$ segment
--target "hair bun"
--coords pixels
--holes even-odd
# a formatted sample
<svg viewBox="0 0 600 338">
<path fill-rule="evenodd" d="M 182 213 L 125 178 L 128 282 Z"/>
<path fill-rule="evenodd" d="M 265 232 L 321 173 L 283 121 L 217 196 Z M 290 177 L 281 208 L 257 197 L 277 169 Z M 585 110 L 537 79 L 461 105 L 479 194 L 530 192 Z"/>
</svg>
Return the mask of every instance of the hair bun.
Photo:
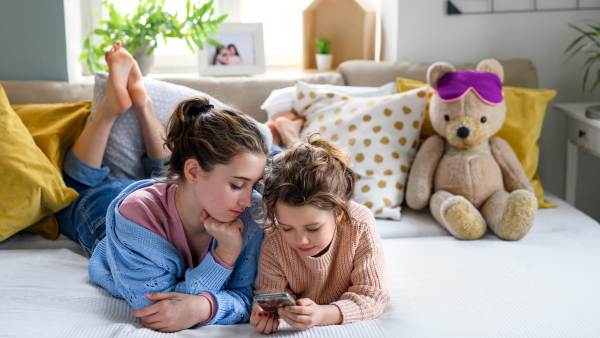
<svg viewBox="0 0 600 338">
<path fill-rule="evenodd" d="M 191 117 L 195 117 L 201 114 L 209 111 L 214 108 L 214 105 L 210 104 L 206 104 L 204 105 L 199 107 L 197 106 L 193 106 L 188 109 L 187 114 L 187 115 Z"/>
</svg>

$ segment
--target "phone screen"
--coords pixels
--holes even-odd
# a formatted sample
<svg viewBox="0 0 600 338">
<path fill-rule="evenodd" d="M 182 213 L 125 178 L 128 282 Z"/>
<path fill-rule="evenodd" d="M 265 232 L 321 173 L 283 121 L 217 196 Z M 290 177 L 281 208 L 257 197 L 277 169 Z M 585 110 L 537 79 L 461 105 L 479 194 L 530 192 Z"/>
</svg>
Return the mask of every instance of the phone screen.
<svg viewBox="0 0 600 338">
<path fill-rule="evenodd" d="M 263 311 L 269 312 L 276 313 L 280 307 L 293 306 L 297 305 L 295 301 L 289 294 L 285 293 L 280 293 L 278 294 L 269 294 L 257 296 L 254 299 L 257 304 L 263 309 Z"/>
</svg>

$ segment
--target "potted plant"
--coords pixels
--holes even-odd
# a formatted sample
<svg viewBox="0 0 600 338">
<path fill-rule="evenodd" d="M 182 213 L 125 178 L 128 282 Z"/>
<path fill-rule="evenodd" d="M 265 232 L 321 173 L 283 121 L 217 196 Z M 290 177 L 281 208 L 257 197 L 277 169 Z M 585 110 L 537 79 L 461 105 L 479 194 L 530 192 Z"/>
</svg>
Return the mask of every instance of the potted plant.
<svg viewBox="0 0 600 338">
<path fill-rule="evenodd" d="M 153 51 L 158 45 L 159 37 L 166 44 L 168 38 L 185 39 L 190 49 L 195 53 L 195 47 L 202 49 L 204 42 L 220 47 L 219 43 L 207 36 L 211 34 L 216 34 L 219 30 L 219 25 L 227 16 L 227 14 L 214 18 L 213 0 L 206 3 L 199 7 L 188 0 L 185 9 L 185 18 L 180 22 L 176 13 L 172 14 L 162 11 L 166 0 L 140 0 L 136 12 L 131 16 L 127 14 L 123 16 L 117 12 L 112 4 L 105 1 L 103 5 L 109 10 L 109 19 L 99 21 L 101 28 L 97 28 L 88 35 L 83 45 L 85 52 L 80 56 L 80 60 L 86 62 L 88 71 L 92 74 L 98 70 L 107 70 L 107 66 L 104 60 L 104 51 L 110 46 L 120 40 L 137 61 L 144 76 L 149 72 L 153 64 Z M 94 35 L 100 38 L 97 43 L 91 43 L 95 40 Z"/>
<path fill-rule="evenodd" d="M 317 51 L 316 57 L 317 69 L 320 71 L 327 71 L 331 69 L 332 59 L 332 54 L 329 54 L 332 42 L 330 38 L 324 36 L 318 37 L 315 42 L 315 46 Z"/>
<path fill-rule="evenodd" d="M 582 85 L 582 95 L 585 91 L 589 74 L 592 68 L 600 58 L 600 24 L 590 20 L 585 26 L 590 29 L 589 31 L 572 24 L 568 25 L 577 31 L 581 34 L 566 48 L 565 53 L 571 53 L 567 60 L 569 60 L 576 55 L 583 54 L 587 56 L 587 58 L 583 65 L 585 69 Z M 600 119 L 600 106 L 593 106 L 586 109 L 586 116 L 593 118 Z M 592 85 L 590 92 L 592 92 L 600 83 L 600 70 L 598 70 L 596 79 Z"/>
</svg>

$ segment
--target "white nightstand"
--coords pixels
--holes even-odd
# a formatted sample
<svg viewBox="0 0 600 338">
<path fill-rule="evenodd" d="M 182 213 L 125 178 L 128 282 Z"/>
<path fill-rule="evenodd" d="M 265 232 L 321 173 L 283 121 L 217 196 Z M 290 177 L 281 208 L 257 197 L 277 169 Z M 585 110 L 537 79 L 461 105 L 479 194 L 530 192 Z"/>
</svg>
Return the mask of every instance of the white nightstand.
<svg viewBox="0 0 600 338">
<path fill-rule="evenodd" d="M 575 198 L 577 169 L 578 151 L 588 152 L 596 156 L 600 157 L 600 120 L 587 118 L 585 114 L 586 107 L 598 105 L 598 102 L 590 103 L 576 103 L 556 104 L 555 107 L 566 114 L 567 120 L 567 156 L 565 188 L 566 192 L 566 201 L 574 206 Z"/>
</svg>

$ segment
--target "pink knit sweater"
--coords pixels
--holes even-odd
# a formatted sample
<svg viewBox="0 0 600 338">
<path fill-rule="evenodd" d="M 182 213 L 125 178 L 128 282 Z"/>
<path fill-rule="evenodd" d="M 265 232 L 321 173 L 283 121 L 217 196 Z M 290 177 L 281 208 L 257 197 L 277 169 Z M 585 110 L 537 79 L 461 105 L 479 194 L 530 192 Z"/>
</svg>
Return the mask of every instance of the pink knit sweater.
<svg viewBox="0 0 600 338">
<path fill-rule="evenodd" d="M 278 229 L 263 241 L 259 261 L 255 295 L 286 292 L 296 298 L 308 298 L 321 305 L 332 304 L 339 308 L 343 317 L 342 324 L 377 318 L 382 314 L 384 305 L 390 298 L 385 279 L 384 253 L 373 215 L 367 208 L 354 202 L 350 202 L 349 207 L 352 223 L 338 224 L 328 251 L 318 258 L 304 256 L 285 242 Z"/>
</svg>

